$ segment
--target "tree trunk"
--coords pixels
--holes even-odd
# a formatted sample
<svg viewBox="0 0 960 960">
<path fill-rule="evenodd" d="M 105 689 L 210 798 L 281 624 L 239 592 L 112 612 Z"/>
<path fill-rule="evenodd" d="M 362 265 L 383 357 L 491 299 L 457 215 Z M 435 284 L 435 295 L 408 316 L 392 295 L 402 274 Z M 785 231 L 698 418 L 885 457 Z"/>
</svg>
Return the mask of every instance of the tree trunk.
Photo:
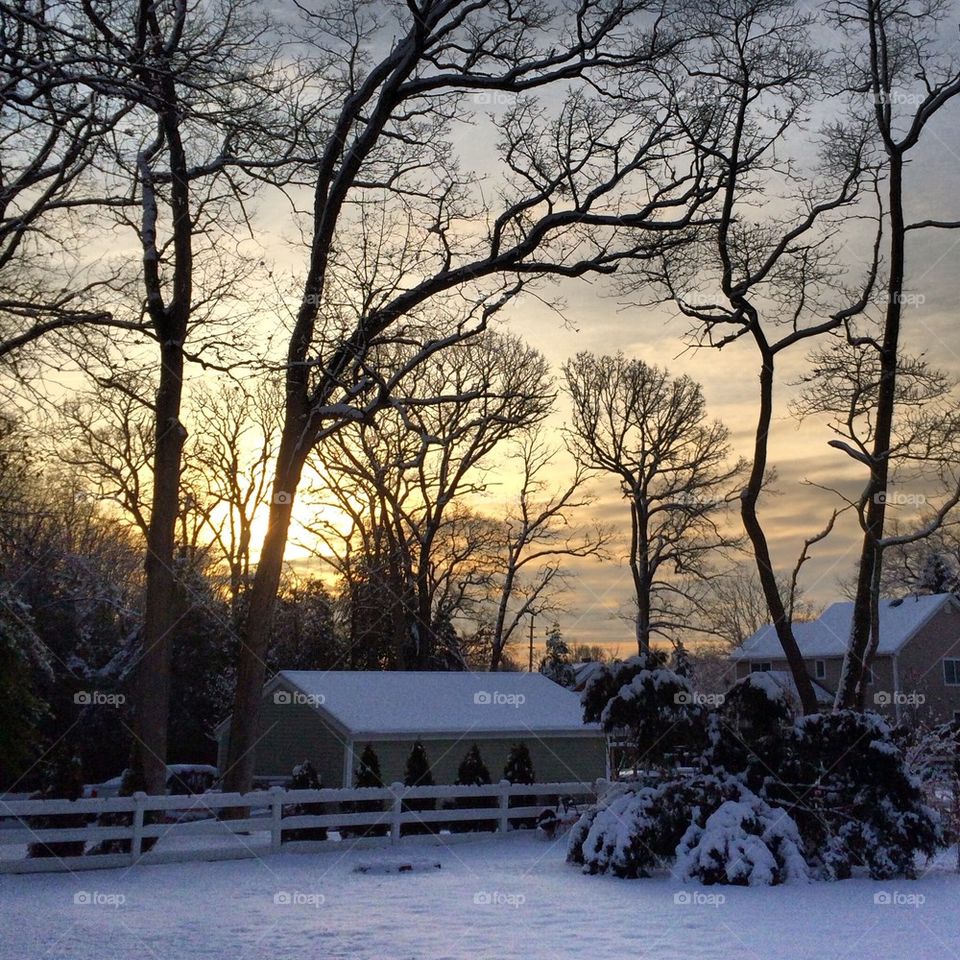
<svg viewBox="0 0 960 960">
<path fill-rule="evenodd" d="M 799 695 L 804 715 L 818 712 L 818 706 L 812 683 L 792 631 L 792 625 L 784 606 L 772 564 L 767 540 L 757 515 L 756 506 L 762 489 L 767 467 L 767 442 L 772 418 L 773 400 L 774 358 L 755 327 L 754 336 L 761 349 L 762 363 L 760 375 L 760 406 L 754 448 L 753 464 L 745 487 L 741 495 L 741 513 L 744 526 L 753 548 L 759 577 L 771 619 L 784 652 Z"/>
<path fill-rule="evenodd" d="M 170 679 L 171 632 L 176 622 L 177 593 L 174 553 L 176 524 L 179 512 L 181 457 L 186 432 L 179 419 L 183 376 L 183 356 L 181 342 L 167 341 L 161 345 L 160 381 L 156 399 L 154 478 L 153 502 L 147 540 L 145 605 L 140 657 L 137 667 L 137 696 L 134 753 L 142 764 L 148 793 L 157 794 L 165 792 Z"/>
<path fill-rule="evenodd" d="M 267 530 L 250 591 L 246 619 L 241 635 L 241 643 L 227 756 L 227 767 L 223 774 L 224 789 L 229 792 L 247 792 L 252 787 L 261 695 L 266 676 L 266 656 L 269 644 L 272 617 L 279 586 L 292 512 L 292 504 L 305 460 L 305 454 L 298 444 L 300 433 L 297 419 L 289 418 L 281 443 Z"/>
<path fill-rule="evenodd" d="M 498 671 L 501 664 L 505 643 L 504 633 L 509 599 L 512 595 L 514 586 L 516 571 L 513 558 L 511 553 L 508 562 L 508 566 L 501 592 L 493 634 L 490 667 L 490 671 Z"/>
<path fill-rule="evenodd" d="M 864 533 L 859 563 L 849 645 L 843 664 L 836 702 L 839 709 L 861 709 L 863 704 L 864 682 L 871 652 L 871 635 L 878 635 L 879 624 L 873 622 L 879 615 L 879 586 L 882 570 L 882 551 L 879 544 L 884 534 L 887 485 L 889 481 L 889 455 L 896 401 L 897 372 L 905 263 L 905 239 L 902 190 L 903 161 L 898 152 L 890 155 L 888 199 L 891 230 L 889 275 L 883 339 L 880 354 L 880 369 L 869 480 L 865 492 Z"/>
<path fill-rule="evenodd" d="M 651 605 L 647 526 L 646 515 L 641 504 L 634 500 L 631 504 L 631 548 L 630 567 L 634 586 L 637 608 L 635 620 L 635 632 L 638 654 L 642 656 L 650 652 L 650 627 Z"/>
</svg>

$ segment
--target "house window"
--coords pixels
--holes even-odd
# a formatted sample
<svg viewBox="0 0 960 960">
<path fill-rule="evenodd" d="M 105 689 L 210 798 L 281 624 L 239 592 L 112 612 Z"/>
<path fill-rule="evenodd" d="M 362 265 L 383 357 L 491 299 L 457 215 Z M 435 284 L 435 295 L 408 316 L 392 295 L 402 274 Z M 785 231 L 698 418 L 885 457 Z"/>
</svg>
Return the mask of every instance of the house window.
<svg viewBox="0 0 960 960">
<path fill-rule="evenodd" d="M 943 667 L 944 681 L 945 685 L 954 686 L 960 685 L 960 659 L 954 658 L 943 658 Z"/>
<path fill-rule="evenodd" d="M 817 680 L 825 679 L 826 675 L 826 664 L 824 660 L 815 660 L 815 676 Z"/>
<path fill-rule="evenodd" d="M 751 672 L 772 672 L 772 662 L 751 662 Z"/>
</svg>

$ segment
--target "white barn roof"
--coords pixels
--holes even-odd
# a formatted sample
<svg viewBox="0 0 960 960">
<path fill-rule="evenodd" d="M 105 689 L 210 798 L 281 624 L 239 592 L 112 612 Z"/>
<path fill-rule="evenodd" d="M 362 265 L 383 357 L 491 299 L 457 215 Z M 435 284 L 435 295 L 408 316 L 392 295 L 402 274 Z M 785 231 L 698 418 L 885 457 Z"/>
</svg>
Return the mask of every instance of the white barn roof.
<svg viewBox="0 0 960 960">
<path fill-rule="evenodd" d="M 282 684 L 300 692 L 319 712 L 326 714 L 353 736 L 465 732 L 494 734 L 525 733 L 599 734 L 599 724 L 583 724 L 580 696 L 538 673 L 500 672 L 309 671 L 282 671 L 267 686 L 267 691 Z"/>
<path fill-rule="evenodd" d="M 948 604 L 956 602 L 951 593 L 925 596 L 913 596 L 900 600 L 885 599 L 880 602 L 880 640 L 877 653 L 882 656 L 896 654 L 935 613 Z M 842 657 L 847 649 L 852 622 L 853 602 L 838 602 L 829 606 L 817 620 L 793 623 L 793 631 L 802 655 L 806 658 Z M 773 625 L 766 625 L 746 640 L 730 655 L 733 660 L 782 659 L 784 654 Z"/>
</svg>

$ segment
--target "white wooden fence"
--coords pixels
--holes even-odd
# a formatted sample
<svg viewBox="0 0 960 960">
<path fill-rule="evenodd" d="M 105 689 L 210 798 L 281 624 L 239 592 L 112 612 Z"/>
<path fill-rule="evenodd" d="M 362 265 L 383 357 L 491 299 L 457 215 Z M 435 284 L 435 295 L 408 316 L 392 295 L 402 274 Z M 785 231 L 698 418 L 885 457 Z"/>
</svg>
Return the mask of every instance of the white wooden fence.
<svg viewBox="0 0 960 960">
<path fill-rule="evenodd" d="M 83 870 L 165 862 L 251 858 L 285 850 L 304 851 L 320 849 L 336 841 L 287 841 L 284 832 L 322 827 L 353 844 L 400 843 L 407 827 L 438 830 L 449 824 L 479 824 L 503 834 L 558 803 L 584 807 L 604 791 L 607 781 L 516 784 L 504 780 L 488 786 L 407 787 L 398 782 L 384 788 L 289 790 L 280 787 L 244 794 L 210 793 L 194 795 L 149 796 L 141 792 L 128 797 L 63 800 L 0 800 L 0 874 Z M 35 818 L 68 817 L 89 818 L 85 826 L 38 826 Z M 130 852 L 92 854 L 90 845 L 109 840 L 126 841 Z M 296 816 L 285 808 L 307 804 L 328 804 L 331 812 Z M 55 843 L 85 843 L 86 855 L 59 856 Z M 26 846 L 47 844 L 53 855 L 27 857 Z M 100 825 L 96 819 L 107 814 L 126 814 L 121 825 Z M 411 802 L 432 800 L 439 809 L 410 810 Z M 218 812 L 226 809 L 244 814 L 236 819 L 218 819 Z M 380 827 L 381 837 L 361 836 L 365 827 Z M 360 802 L 380 809 L 355 810 Z M 517 807 L 518 798 L 530 798 L 533 802 Z M 472 800 L 486 802 L 486 806 L 465 806 Z M 156 837 L 156 846 L 143 842 Z"/>
</svg>

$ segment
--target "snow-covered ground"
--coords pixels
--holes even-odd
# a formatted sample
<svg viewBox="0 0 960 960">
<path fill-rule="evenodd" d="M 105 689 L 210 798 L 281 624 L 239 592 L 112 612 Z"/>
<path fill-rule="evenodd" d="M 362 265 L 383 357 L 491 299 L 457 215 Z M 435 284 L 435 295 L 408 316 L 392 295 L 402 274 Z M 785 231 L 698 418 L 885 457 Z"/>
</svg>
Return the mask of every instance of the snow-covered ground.
<svg viewBox="0 0 960 960">
<path fill-rule="evenodd" d="M 636 881 L 584 876 L 564 862 L 564 840 L 549 844 L 525 833 L 440 847 L 421 842 L 410 845 L 283 855 L 256 860 L 162 865 L 83 873 L 0 877 L 0 959 L 5 960 L 231 960 L 348 958 L 355 960 L 438 960 L 442 958 L 550 960 L 554 958 L 690 960 L 951 960 L 960 956 L 960 878 L 944 865 L 914 882 L 879 883 L 862 880 L 769 888 L 708 888 L 681 885 L 668 876 Z M 383 873 L 384 864 L 414 863 L 414 872 Z M 363 874 L 354 870 L 363 865 L 377 865 Z"/>
</svg>

